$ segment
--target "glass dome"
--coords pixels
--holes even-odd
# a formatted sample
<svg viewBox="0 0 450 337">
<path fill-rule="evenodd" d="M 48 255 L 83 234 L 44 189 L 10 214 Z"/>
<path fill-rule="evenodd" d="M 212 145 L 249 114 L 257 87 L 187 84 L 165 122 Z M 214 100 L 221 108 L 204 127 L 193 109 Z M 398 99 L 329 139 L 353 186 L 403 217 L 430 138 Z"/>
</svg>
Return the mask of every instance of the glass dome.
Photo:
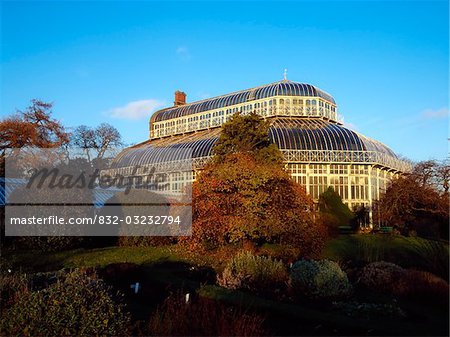
<svg viewBox="0 0 450 337">
<path fill-rule="evenodd" d="M 335 105 L 336 103 L 333 97 L 324 91 L 310 84 L 306 84 L 285 80 L 249 89 L 228 94 L 179 106 L 162 109 L 154 113 L 151 118 L 151 123 L 158 122 L 171 119 L 229 106 L 269 97 L 280 96 L 319 97 Z"/>
<path fill-rule="evenodd" d="M 269 132 L 269 137 L 283 153 L 290 150 L 301 151 L 337 151 L 345 153 L 370 153 L 378 160 L 389 166 L 400 161 L 392 150 L 383 144 L 338 124 L 319 119 L 300 118 L 296 119 L 278 117 L 273 119 Z M 156 139 L 133 148 L 126 149 L 118 156 L 113 164 L 113 168 L 126 167 L 136 165 L 148 165 L 165 161 L 161 156 L 169 148 L 174 156 L 171 160 L 183 160 L 187 151 L 174 151 L 178 149 L 190 149 L 192 153 L 192 158 L 196 159 L 211 156 L 213 147 L 220 135 L 221 128 L 215 128 L 192 134 L 187 134 L 171 138 Z M 330 163 L 333 158 L 329 157 Z"/>
</svg>

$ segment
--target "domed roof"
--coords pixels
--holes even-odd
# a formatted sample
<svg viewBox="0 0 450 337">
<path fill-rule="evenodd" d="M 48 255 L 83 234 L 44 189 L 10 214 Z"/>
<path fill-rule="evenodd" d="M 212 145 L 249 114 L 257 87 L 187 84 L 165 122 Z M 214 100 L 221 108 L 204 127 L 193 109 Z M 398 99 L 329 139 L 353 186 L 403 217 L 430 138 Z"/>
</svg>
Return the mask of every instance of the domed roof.
<svg viewBox="0 0 450 337">
<path fill-rule="evenodd" d="M 369 153 L 373 154 L 372 158 L 378 162 L 392 167 L 396 164 L 402 165 L 393 151 L 383 144 L 379 142 L 364 136 L 341 125 L 316 118 L 299 118 L 295 119 L 278 117 L 273 120 L 269 132 L 269 137 L 281 150 L 320 151 L 343 151 L 349 153 Z M 172 160 L 183 160 L 186 153 L 183 149 L 191 149 L 193 159 L 211 156 L 213 147 L 220 135 L 221 128 L 216 128 L 172 138 L 165 138 L 153 140 L 141 146 L 124 150 L 116 159 L 113 165 L 114 168 L 159 163 L 162 159 L 161 154 L 168 149 L 172 150 Z M 332 161 L 331 158 L 325 161 Z"/>
<path fill-rule="evenodd" d="M 278 145 L 279 149 L 284 150 L 314 150 L 347 151 L 375 151 L 392 157 L 397 158 L 396 154 L 393 151 L 383 144 L 344 127 L 338 124 L 325 121 L 321 119 L 300 119 L 278 118 L 273 123 L 269 131 L 269 135 L 272 141 Z"/>
<path fill-rule="evenodd" d="M 310 84 L 306 84 L 284 80 L 281 81 L 220 96 L 191 103 L 179 106 L 167 108 L 157 111 L 151 117 L 151 122 L 157 122 L 170 119 L 189 115 L 238 104 L 269 97 L 278 96 L 295 96 L 318 97 L 322 98 L 333 104 L 336 104 L 334 99 L 331 95 L 320 89 Z"/>
</svg>

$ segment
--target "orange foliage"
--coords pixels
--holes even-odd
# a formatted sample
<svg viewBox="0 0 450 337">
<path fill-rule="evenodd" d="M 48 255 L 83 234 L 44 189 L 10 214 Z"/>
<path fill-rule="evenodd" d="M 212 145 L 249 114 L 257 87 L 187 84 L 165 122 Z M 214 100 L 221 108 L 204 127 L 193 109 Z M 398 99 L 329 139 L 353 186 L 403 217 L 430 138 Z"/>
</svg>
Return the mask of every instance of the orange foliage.
<svg viewBox="0 0 450 337">
<path fill-rule="evenodd" d="M 249 153 L 236 153 L 227 155 L 220 162 L 216 161 L 206 166 L 192 187 L 193 207 L 193 237 L 188 240 L 192 247 L 214 248 L 229 243 L 252 241 L 258 244 L 267 242 L 300 247 L 303 256 L 313 256 L 319 252 L 324 240 L 325 230 L 314 223 L 314 213 L 312 200 L 306 193 L 303 187 L 292 181 L 287 173 L 278 164 L 270 163 L 262 163 Z"/>
<path fill-rule="evenodd" d="M 57 121 L 51 118 L 51 112 L 52 104 L 43 102 L 38 100 L 32 100 L 31 105 L 24 111 L 19 113 L 19 115 L 6 118 L 0 121 L 0 149 L 4 150 L 7 148 L 21 148 L 27 146 L 33 146 L 43 148 L 48 148 L 57 147 L 68 142 L 68 135 L 61 124 Z"/>
</svg>

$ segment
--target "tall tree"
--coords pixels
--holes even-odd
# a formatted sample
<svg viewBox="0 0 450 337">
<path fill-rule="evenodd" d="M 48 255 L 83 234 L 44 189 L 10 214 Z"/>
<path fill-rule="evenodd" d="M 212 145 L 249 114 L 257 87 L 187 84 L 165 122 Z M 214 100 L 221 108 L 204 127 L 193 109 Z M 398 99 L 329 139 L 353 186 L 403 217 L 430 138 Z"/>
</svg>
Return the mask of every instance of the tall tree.
<svg viewBox="0 0 450 337">
<path fill-rule="evenodd" d="M 98 159 L 103 159 L 107 151 L 112 148 L 122 146 L 123 144 L 120 133 L 116 128 L 111 125 L 107 123 L 102 123 L 95 129 L 95 133 L 97 156 Z"/>
<path fill-rule="evenodd" d="M 450 160 L 448 159 L 442 162 L 438 167 L 436 171 L 436 178 L 438 186 L 441 186 L 444 193 L 448 195 L 450 184 Z"/>
<path fill-rule="evenodd" d="M 314 224 L 314 213 L 312 200 L 306 193 L 303 187 L 291 180 L 281 161 L 281 154 L 277 147 L 270 143 L 267 135 L 268 123 L 258 116 L 252 114 L 245 116 L 235 115 L 232 120 L 224 125 L 224 130 L 214 150 L 216 157 L 205 167 L 192 187 L 193 213 L 193 237 L 187 240 L 195 246 L 211 247 L 240 242 L 251 241 L 257 244 L 266 242 L 282 244 L 300 249 L 302 256 L 316 256 L 322 247 L 326 233 L 323 226 Z"/>
<path fill-rule="evenodd" d="M 435 183 L 436 171 L 438 164 L 435 160 L 430 160 L 426 161 L 422 161 L 413 166 L 413 170 L 410 176 L 411 178 L 416 180 L 420 185 L 425 186 L 427 185 L 430 186 Z"/>
<path fill-rule="evenodd" d="M 52 118 L 52 103 L 47 103 L 33 98 L 30 106 L 23 111 L 19 111 L 13 115 L 0 120 L 0 170 L 2 175 L 4 175 L 4 170 L 5 158 L 8 154 L 8 149 L 35 148 L 56 148 L 67 143 L 69 139 L 69 135 L 65 130 L 62 124 L 58 121 Z"/>
<path fill-rule="evenodd" d="M 68 142 L 69 136 L 60 122 L 52 118 L 52 103 L 46 103 L 36 99 L 33 99 L 30 106 L 23 111 L 19 111 L 14 115 L 8 117 L 0 121 L 0 149 L 4 155 L 6 148 L 38 147 L 43 148 L 51 148 L 60 146 Z"/>
<path fill-rule="evenodd" d="M 332 187 L 328 187 L 328 189 L 319 196 L 319 200 L 318 205 L 320 217 L 321 221 L 327 226 L 331 234 L 338 234 L 338 226 L 346 226 L 350 225 L 350 222 L 355 216 L 348 207 L 347 205 L 342 202 L 342 198 L 340 196 Z"/>
<path fill-rule="evenodd" d="M 74 129 L 71 135 L 71 145 L 82 149 L 86 155 L 88 162 L 103 160 L 108 150 L 122 146 L 123 144 L 121 136 L 118 130 L 108 123 L 101 123 L 98 127 L 94 128 L 85 125 L 81 125 Z"/>
<path fill-rule="evenodd" d="M 91 151 L 95 148 L 96 144 L 96 140 L 95 131 L 91 128 L 85 125 L 77 126 L 71 134 L 70 139 L 70 144 L 83 150 L 86 155 L 86 158 L 89 163 L 91 162 Z"/>
<path fill-rule="evenodd" d="M 255 158 L 267 162 L 272 162 L 278 164 L 282 164 L 282 157 L 281 153 L 275 144 L 271 143 L 269 136 L 270 121 L 264 119 L 255 113 L 250 114 L 245 116 L 238 113 L 232 116 L 231 120 L 223 125 L 220 136 L 214 147 L 213 152 L 216 159 L 220 161 L 225 155 L 232 153 L 252 153 Z"/>
<path fill-rule="evenodd" d="M 423 161 L 415 164 L 412 171 L 408 176 L 422 186 L 428 186 L 433 188 L 440 192 L 448 193 L 449 189 L 450 167 L 450 160 L 448 159 L 441 161 L 433 160 Z"/>
<path fill-rule="evenodd" d="M 422 236 L 439 236 L 446 237 L 448 234 L 449 218 L 448 193 L 440 193 L 436 185 L 432 184 L 431 179 L 423 178 L 429 175 L 419 176 L 413 174 L 401 177 L 392 181 L 379 201 L 375 203 L 373 215 L 376 223 L 380 223 L 398 228 L 402 233 L 407 234 L 415 232 Z"/>
</svg>

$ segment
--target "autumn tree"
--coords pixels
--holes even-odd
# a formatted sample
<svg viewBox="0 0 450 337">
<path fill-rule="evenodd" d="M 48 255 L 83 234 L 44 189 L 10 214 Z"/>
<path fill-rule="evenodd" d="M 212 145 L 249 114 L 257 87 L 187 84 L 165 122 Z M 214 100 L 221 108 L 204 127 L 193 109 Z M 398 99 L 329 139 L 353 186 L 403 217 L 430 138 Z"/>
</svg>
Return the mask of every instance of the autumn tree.
<svg viewBox="0 0 450 337">
<path fill-rule="evenodd" d="M 14 115 L 8 117 L 0 121 L 0 150 L 4 153 L 7 148 L 20 148 L 30 146 L 42 148 L 54 148 L 68 142 L 68 134 L 60 122 L 52 118 L 52 103 L 47 103 L 33 98 L 30 106 L 23 111 L 19 111 Z"/>
<path fill-rule="evenodd" d="M 24 110 L 19 110 L 14 114 L 0 120 L 0 176 L 5 177 L 5 159 L 9 155 L 12 163 L 14 161 L 12 155 L 17 155 L 20 149 L 29 148 L 56 148 L 68 142 L 68 135 L 61 123 L 52 117 L 52 103 L 47 103 L 37 99 L 32 99 L 29 107 Z M 4 207 L 0 207 L 1 230 L 3 236 L 4 224 Z"/>
<path fill-rule="evenodd" d="M 373 213 L 376 223 L 380 223 L 397 228 L 404 234 L 416 233 L 421 236 L 430 237 L 448 237 L 449 209 L 448 185 L 445 181 L 445 177 L 439 179 L 439 170 L 447 171 L 447 165 L 441 164 L 431 161 L 417 163 L 410 174 L 402 176 L 392 181 L 379 201 L 375 204 Z"/>
<path fill-rule="evenodd" d="M 30 147 L 45 148 L 56 148 L 68 142 L 69 136 L 60 122 L 52 118 L 52 110 L 53 104 L 44 102 L 33 98 L 30 106 L 23 111 L 19 111 L 15 114 L 0 120 L 0 159 L 1 173 L 4 174 L 4 162 L 5 158 L 8 154 L 8 149 L 17 149 Z"/>
<path fill-rule="evenodd" d="M 315 224 L 312 199 L 306 194 L 304 188 L 290 179 L 281 162 L 281 153 L 268 139 L 268 123 L 255 114 L 246 116 L 235 115 L 229 123 L 225 124 L 223 131 L 214 149 L 216 156 L 212 162 L 205 167 L 192 187 L 193 213 L 193 236 L 189 242 L 202 247 L 211 248 L 223 245 L 248 241 L 258 244 L 267 242 L 299 247 L 303 256 L 312 256 L 317 255 L 322 246 L 324 234 L 323 228 Z"/>
</svg>

